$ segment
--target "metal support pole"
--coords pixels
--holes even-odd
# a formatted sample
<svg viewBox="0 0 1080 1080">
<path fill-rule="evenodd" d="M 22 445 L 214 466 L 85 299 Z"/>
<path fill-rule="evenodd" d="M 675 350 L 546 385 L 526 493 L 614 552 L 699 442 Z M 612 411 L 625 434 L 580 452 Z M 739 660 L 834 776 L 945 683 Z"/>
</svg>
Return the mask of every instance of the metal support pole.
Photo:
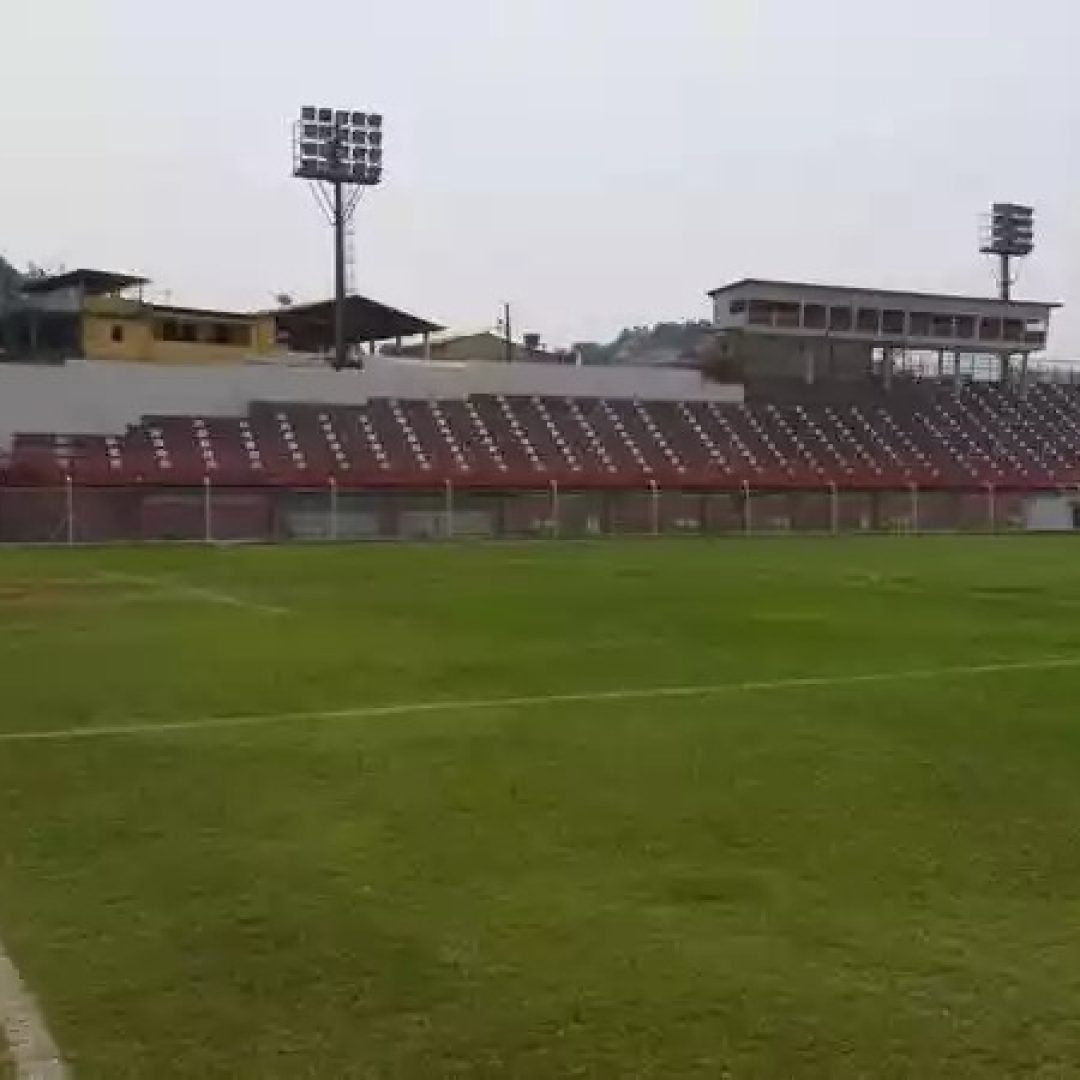
<svg viewBox="0 0 1080 1080">
<path fill-rule="evenodd" d="M 658 536 L 660 533 L 660 494 L 658 486 L 655 479 L 649 478 L 649 487 L 651 494 L 651 531 L 653 536 Z"/>
<path fill-rule="evenodd" d="M 911 528 L 913 532 L 917 533 L 921 530 L 919 492 L 918 485 L 913 482 L 910 485 L 911 501 Z"/>
<path fill-rule="evenodd" d="M 829 482 L 830 502 L 830 526 L 832 534 L 838 534 L 840 530 L 839 513 L 839 505 L 838 488 L 835 482 Z"/>
<path fill-rule="evenodd" d="M 203 477 L 203 483 L 204 497 L 203 501 L 204 523 L 204 539 L 206 543 L 211 543 L 213 539 L 212 514 L 212 483 L 208 474 Z"/>
<path fill-rule="evenodd" d="M 72 478 L 70 474 L 65 476 L 65 521 L 66 541 L 69 546 L 74 544 L 75 536 L 74 505 L 74 491 Z"/>
<path fill-rule="evenodd" d="M 561 527 L 561 523 L 560 519 L 561 513 L 559 488 L 557 480 L 552 478 L 550 482 L 550 491 L 551 495 L 550 506 L 550 514 L 552 533 L 553 537 L 557 539 L 560 535 Z"/>
<path fill-rule="evenodd" d="M 452 480 L 448 478 L 445 482 L 445 535 L 447 539 L 454 539 L 454 504 L 453 485 Z"/>
<path fill-rule="evenodd" d="M 329 520 L 328 531 L 330 540 L 335 542 L 338 538 L 338 484 L 336 478 L 332 476 L 329 479 Z"/>
<path fill-rule="evenodd" d="M 749 482 L 744 480 L 742 484 L 743 498 L 743 517 L 744 533 L 748 535 L 752 534 L 753 528 L 751 500 L 751 491 Z"/>
<path fill-rule="evenodd" d="M 343 369 L 347 363 L 346 324 L 346 239 L 347 217 L 344 198 L 344 185 L 340 180 L 332 183 L 333 193 L 333 221 L 334 243 L 335 279 L 334 339 L 334 367 L 339 370 Z"/>
<path fill-rule="evenodd" d="M 993 483 L 987 483 L 988 505 L 988 516 L 989 528 L 991 532 L 997 532 L 997 518 L 996 489 Z"/>
</svg>

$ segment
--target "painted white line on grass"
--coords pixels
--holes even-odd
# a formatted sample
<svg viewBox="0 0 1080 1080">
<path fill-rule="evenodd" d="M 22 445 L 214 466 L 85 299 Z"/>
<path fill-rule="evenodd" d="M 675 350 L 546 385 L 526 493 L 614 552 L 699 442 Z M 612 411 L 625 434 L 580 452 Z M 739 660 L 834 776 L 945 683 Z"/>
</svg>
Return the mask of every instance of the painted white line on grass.
<svg viewBox="0 0 1080 1080">
<path fill-rule="evenodd" d="M 66 741 L 114 737 L 352 719 L 369 719 L 445 712 L 537 708 L 576 704 L 699 698 L 731 694 L 939 680 L 947 678 L 1080 668 L 1080 656 L 883 672 L 797 677 L 715 684 L 630 688 L 497 698 L 449 699 L 354 707 L 333 710 L 288 712 L 275 714 L 229 715 L 174 721 L 136 723 L 33 731 L 0 731 L 0 743 Z"/>
<path fill-rule="evenodd" d="M 58 1047 L 49 1030 L 44 1015 L 23 982 L 0 941 L 0 1030 L 6 1042 L 17 1080 L 68 1080 L 71 1074 L 61 1057 Z"/>
<path fill-rule="evenodd" d="M 178 581 L 171 578 L 139 575 L 115 572 L 100 572 L 95 576 L 99 581 L 140 586 L 155 589 L 162 592 L 203 600 L 207 602 L 270 615 L 283 615 L 289 613 L 289 609 L 282 606 L 266 604 L 241 597 L 219 590 Z"/>
</svg>

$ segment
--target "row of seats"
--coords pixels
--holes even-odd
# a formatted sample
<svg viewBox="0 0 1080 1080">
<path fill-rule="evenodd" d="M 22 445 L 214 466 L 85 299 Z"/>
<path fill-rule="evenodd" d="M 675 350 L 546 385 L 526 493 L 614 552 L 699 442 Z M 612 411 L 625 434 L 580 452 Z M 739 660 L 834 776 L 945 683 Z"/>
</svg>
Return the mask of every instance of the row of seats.
<svg viewBox="0 0 1080 1080">
<path fill-rule="evenodd" d="M 6 476 L 11 483 L 51 483 L 68 476 L 82 483 L 140 482 L 321 485 L 333 478 L 348 485 L 445 483 L 482 486 L 610 485 L 819 487 L 828 485 L 890 487 L 1055 486 L 1080 483 L 1080 392 L 1070 387 L 1040 385 L 1021 396 L 991 385 L 972 385 L 959 394 L 939 387 L 912 388 L 837 402 L 727 405 L 704 401 L 682 402 L 487 395 L 448 400 L 372 399 L 363 406 L 254 403 L 245 418 L 151 415 L 121 436 L 22 435 L 15 438 Z"/>
</svg>

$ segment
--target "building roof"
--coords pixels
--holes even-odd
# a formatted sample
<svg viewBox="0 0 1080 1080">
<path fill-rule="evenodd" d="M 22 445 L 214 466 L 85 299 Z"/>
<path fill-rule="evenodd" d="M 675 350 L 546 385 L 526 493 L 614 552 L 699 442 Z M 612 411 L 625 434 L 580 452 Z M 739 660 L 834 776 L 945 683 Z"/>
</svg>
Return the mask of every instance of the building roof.
<svg viewBox="0 0 1080 1080">
<path fill-rule="evenodd" d="M 346 300 L 346 338 L 351 343 L 387 340 L 442 330 L 440 325 L 361 296 L 349 296 Z M 292 346 L 303 351 L 331 347 L 334 339 L 334 300 L 297 305 L 274 311 L 278 326 L 289 334 Z"/>
<path fill-rule="evenodd" d="M 862 287 L 814 282 L 805 282 L 751 278 L 744 278 L 712 290 L 707 294 L 712 297 L 747 287 L 760 286 L 800 290 L 819 290 L 834 293 L 844 293 L 864 295 L 870 293 L 882 296 L 932 301 L 941 300 L 983 304 L 998 300 L 992 296 L 977 296 L 877 288 L 869 286 Z M 1063 305 L 1058 302 L 1023 300 L 1014 300 L 1017 304 L 1057 308 Z"/>
<path fill-rule="evenodd" d="M 184 306 L 177 306 L 168 304 L 148 303 L 145 308 L 157 314 L 181 318 L 186 317 L 197 317 L 242 320 L 250 320 L 255 318 L 261 313 L 255 312 L 244 312 Z"/>
<path fill-rule="evenodd" d="M 42 278 L 24 278 L 21 285 L 22 290 L 27 293 L 45 293 L 79 286 L 89 295 L 99 295 L 117 291 L 137 285 L 147 284 L 149 279 L 140 276 L 97 269 L 81 268 Z"/>
</svg>

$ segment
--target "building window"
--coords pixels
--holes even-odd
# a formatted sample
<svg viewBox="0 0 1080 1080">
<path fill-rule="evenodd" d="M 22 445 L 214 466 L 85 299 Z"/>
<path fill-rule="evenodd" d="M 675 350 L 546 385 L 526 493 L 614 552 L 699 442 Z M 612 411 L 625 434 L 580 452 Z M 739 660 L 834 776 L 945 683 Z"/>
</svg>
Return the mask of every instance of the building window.
<svg viewBox="0 0 1080 1080">
<path fill-rule="evenodd" d="M 956 333 L 957 337 L 963 339 L 973 339 L 975 336 L 975 316 L 962 315 L 957 317 L 955 321 Z"/>
<path fill-rule="evenodd" d="M 747 308 L 747 304 L 745 299 L 732 299 L 729 304 L 729 313 L 733 315 L 743 314 Z"/>
<path fill-rule="evenodd" d="M 813 330 L 824 330 L 827 326 L 827 310 L 823 305 L 807 304 L 803 310 L 803 328 Z"/>
<path fill-rule="evenodd" d="M 122 343 L 124 340 L 124 327 L 119 324 L 113 324 L 111 328 L 111 339 L 113 343 Z"/>
<path fill-rule="evenodd" d="M 800 316 L 801 312 L 800 305 L 794 302 L 774 302 L 773 307 L 773 324 L 781 328 L 796 329 L 800 328 Z"/>
<path fill-rule="evenodd" d="M 1024 339 L 1024 321 L 1015 319 L 1006 319 L 1003 323 L 1003 334 L 1004 340 L 1011 342 L 1022 342 Z"/>
<path fill-rule="evenodd" d="M 951 338 L 955 336 L 955 317 L 947 315 L 936 314 L 932 316 L 931 329 L 931 333 L 933 337 L 940 338 Z"/>
<path fill-rule="evenodd" d="M 905 331 L 906 315 L 904 311 L 892 309 L 893 310 L 884 310 L 882 318 L 882 332 L 891 335 L 903 335 Z"/>
<path fill-rule="evenodd" d="M 853 322 L 853 313 L 850 307 L 836 306 L 829 309 L 829 328 L 831 331 L 848 332 L 852 330 Z"/>
<path fill-rule="evenodd" d="M 768 326 L 772 324 L 772 305 L 769 301 L 763 300 L 751 300 L 749 306 L 749 320 L 750 324 Z"/>
<path fill-rule="evenodd" d="M 875 308 L 859 308 L 857 313 L 856 324 L 858 331 L 868 333 L 877 334 L 879 330 L 880 314 L 879 310 Z"/>
<path fill-rule="evenodd" d="M 179 324 L 179 340 L 184 342 L 193 343 L 198 340 L 197 328 L 197 324 L 192 322 L 183 322 Z"/>
<path fill-rule="evenodd" d="M 984 341 L 997 341 L 1001 339 L 1002 331 L 1002 323 L 1000 319 L 985 317 L 981 319 L 979 335 L 980 339 Z"/>
<path fill-rule="evenodd" d="M 931 336 L 932 315 L 926 312 L 912 312 L 910 316 L 910 335 L 917 337 L 927 337 Z"/>
</svg>

